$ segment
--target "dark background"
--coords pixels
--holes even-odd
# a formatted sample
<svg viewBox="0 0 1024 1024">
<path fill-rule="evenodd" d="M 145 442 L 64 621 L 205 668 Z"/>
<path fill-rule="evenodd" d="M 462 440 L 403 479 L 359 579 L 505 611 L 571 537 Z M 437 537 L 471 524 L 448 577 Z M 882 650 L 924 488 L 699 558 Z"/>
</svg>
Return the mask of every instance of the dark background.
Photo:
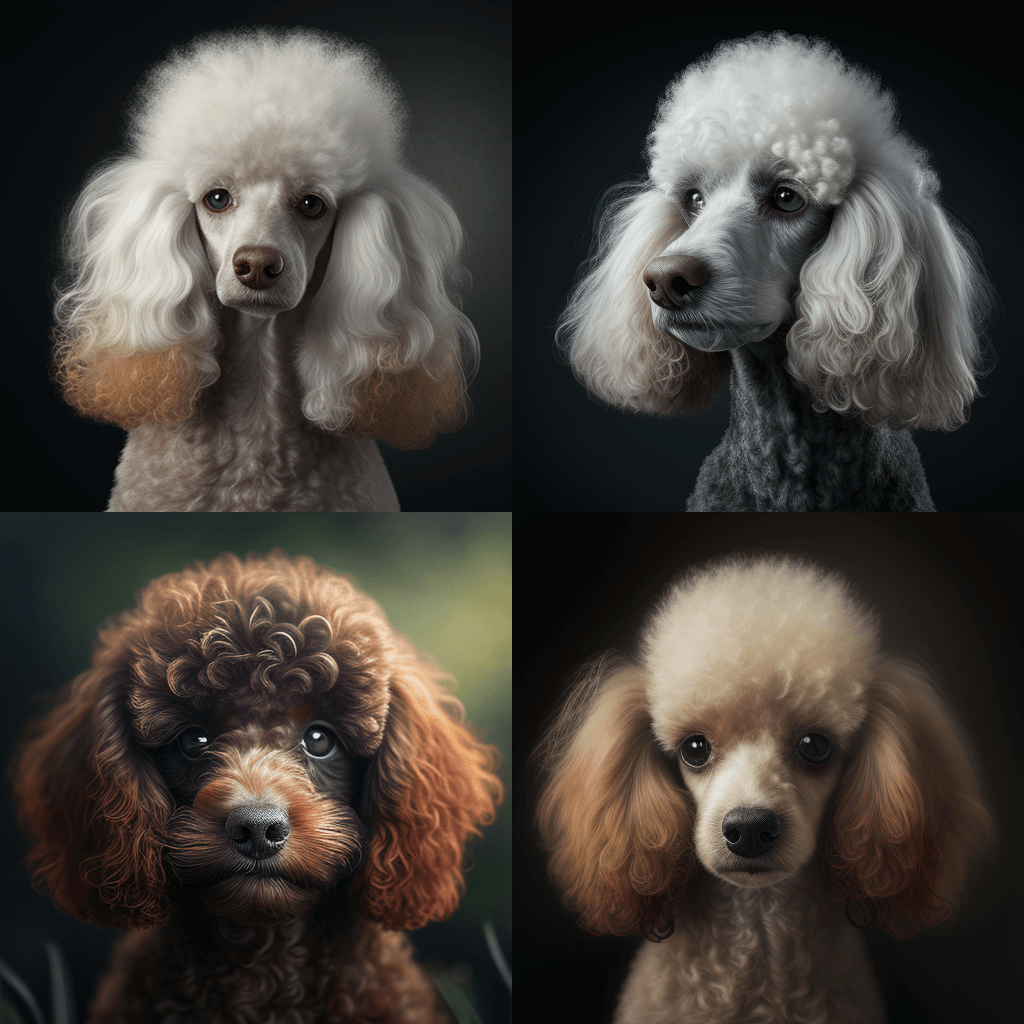
<svg viewBox="0 0 1024 1024">
<path fill-rule="evenodd" d="M 0 956 L 31 989 L 51 1022 L 44 941 L 57 941 L 69 966 L 81 1021 L 99 975 L 107 969 L 115 929 L 77 922 L 33 890 L 22 862 L 29 843 L 16 827 L 7 770 L 15 740 L 27 720 L 46 713 L 48 697 L 88 666 L 97 627 L 106 617 L 135 605 L 134 593 L 153 578 L 227 551 L 264 553 L 278 546 L 291 556 L 302 555 L 344 575 L 381 605 L 393 626 L 456 678 L 451 688 L 466 707 L 467 716 L 500 751 L 506 795 L 497 820 L 472 845 L 466 893 L 453 917 L 410 934 L 421 963 L 465 987 L 486 1024 L 508 1021 L 511 1000 L 489 954 L 482 929 L 485 920 L 493 923 L 506 958 L 511 958 L 511 532 L 510 514 L 252 514 L 232 517 L 216 514 L 110 516 L 8 513 L 0 516 L 0 617 L 4 626 L 7 656 L 0 680 L 0 822 L 4 839 L 0 877 Z M 12 989 L 0 983 L 6 998 Z"/>
<path fill-rule="evenodd" d="M 1020 1019 L 1022 901 L 1018 858 L 1024 842 L 1019 799 L 1022 758 L 1021 603 L 1022 535 L 1020 522 L 999 516 L 819 515 L 678 514 L 637 516 L 604 514 L 570 521 L 550 516 L 521 516 L 516 526 L 514 773 L 518 793 L 514 831 L 518 1005 L 545 1011 L 550 1020 L 608 1021 L 639 939 L 589 936 L 571 917 L 548 882 L 532 825 L 536 775 L 526 762 L 573 669 L 594 654 L 612 647 L 628 650 L 652 602 L 681 569 L 730 553 L 795 552 L 842 571 L 882 614 L 886 649 L 924 662 L 933 670 L 963 727 L 963 739 L 977 762 L 998 835 L 997 845 L 980 872 L 953 924 L 898 942 L 873 926 L 864 933 L 894 1024 L 955 1024 L 974 1019 L 1001 1024 Z"/>
<path fill-rule="evenodd" d="M 992 21 L 987 8 L 863 5 L 731 4 L 635 5 L 598 19 L 574 17 L 556 34 L 536 33 L 530 70 L 517 93 L 517 110 L 522 110 L 516 157 L 518 295 L 523 296 L 516 323 L 521 385 L 517 509 L 682 510 L 702 461 L 719 442 L 729 419 L 727 379 L 709 412 L 667 421 L 616 411 L 591 401 L 568 367 L 555 360 L 553 331 L 581 263 L 591 251 L 591 229 L 600 198 L 611 185 L 644 175 L 643 145 L 660 96 L 683 68 L 724 40 L 777 29 L 830 39 L 847 59 L 873 70 L 896 96 L 903 127 L 930 151 L 942 184 L 941 201 L 979 242 L 986 266 L 1005 305 L 989 333 L 998 358 L 966 425 L 953 433 L 922 431 L 915 435 L 938 511 L 981 511 L 1017 507 L 1022 449 L 1017 400 L 1022 373 L 1020 293 L 1021 174 L 1020 110 L 1019 35 Z"/>
<path fill-rule="evenodd" d="M 14 325 L 8 326 L 3 401 L 5 421 L 18 437 L 12 456 L 18 475 L 31 481 L 8 506 L 21 510 L 99 511 L 105 507 L 125 433 L 118 428 L 82 419 L 60 400 L 49 378 L 50 285 L 55 272 L 60 219 L 93 164 L 122 145 L 124 106 L 143 73 L 174 47 L 205 31 L 250 25 L 307 26 L 331 30 L 375 49 L 398 84 L 409 110 L 406 156 L 412 166 L 442 189 L 454 206 L 469 239 L 462 260 L 472 276 L 472 288 L 463 294 L 463 308 L 479 332 L 481 368 L 469 390 L 474 416 L 460 432 L 442 436 L 426 451 L 404 452 L 380 446 L 404 510 L 495 510 L 511 508 L 511 303 L 512 80 L 510 16 L 501 4 L 467 0 L 347 2 L 228 3 L 195 2 L 61 4 L 45 0 L 11 7 L 25 18 L 5 33 L 6 94 L 7 160 L 8 221 L 17 257 L 8 261 L 7 295 L 14 297 Z"/>
</svg>

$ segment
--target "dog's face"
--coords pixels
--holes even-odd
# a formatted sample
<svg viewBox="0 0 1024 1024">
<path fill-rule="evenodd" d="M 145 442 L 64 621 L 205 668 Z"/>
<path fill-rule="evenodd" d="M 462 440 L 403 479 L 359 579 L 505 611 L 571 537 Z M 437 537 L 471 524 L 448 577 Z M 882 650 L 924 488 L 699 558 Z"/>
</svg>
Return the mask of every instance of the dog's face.
<svg viewBox="0 0 1024 1024">
<path fill-rule="evenodd" d="M 772 885 L 802 869 L 816 849 L 823 850 L 828 811 L 847 753 L 838 732 L 815 718 L 801 727 L 797 715 L 739 723 L 717 720 L 697 721 L 680 743 L 678 753 L 679 772 L 695 803 L 694 849 L 705 870 L 733 884 L 753 888 Z"/>
<path fill-rule="evenodd" d="M 294 308 L 304 295 L 312 277 L 317 257 L 328 239 L 336 217 L 336 206 L 330 191 L 313 184 L 276 179 L 237 183 L 227 180 L 205 185 L 195 202 L 196 215 L 216 283 L 216 294 L 221 304 L 264 318 Z"/>
<path fill-rule="evenodd" d="M 371 653 L 362 657 L 331 644 L 332 629 L 320 615 L 298 616 L 289 599 L 280 594 L 276 607 L 260 596 L 244 606 L 217 607 L 174 629 L 174 636 L 151 633 L 151 650 L 138 659 L 127 701 L 130 733 L 156 766 L 174 807 L 163 833 L 163 857 L 184 886 L 214 916 L 250 923 L 294 918 L 308 911 L 360 864 L 369 812 L 359 807 L 368 763 L 383 742 L 390 709 L 388 688 L 377 680 Z M 285 609 L 297 622 L 282 621 L 278 613 Z"/>
<path fill-rule="evenodd" d="M 813 577 L 801 568 L 778 560 L 750 573 L 743 563 L 726 564 L 697 587 L 686 580 L 668 595 L 651 620 L 644 643 L 648 701 L 653 731 L 663 752 L 673 758 L 694 806 L 694 850 L 704 869 L 734 884 L 750 887 L 768 886 L 800 870 L 823 845 L 831 800 L 868 714 L 869 684 L 876 671 L 877 625 L 870 611 L 851 600 L 837 577 Z"/>
<path fill-rule="evenodd" d="M 334 707 L 309 701 L 294 703 L 281 697 L 263 699 L 257 716 L 231 693 L 205 712 L 181 705 L 174 735 L 151 752 L 177 807 L 168 824 L 166 857 L 187 889 L 197 894 L 204 908 L 215 916 L 252 923 L 299 916 L 316 904 L 338 881 L 351 873 L 359 863 L 365 828 L 356 811 L 365 763 L 338 735 Z M 145 710 L 137 728 L 151 730 Z"/>
<path fill-rule="evenodd" d="M 682 215 L 685 228 L 643 271 L 655 327 L 702 351 L 722 351 L 767 338 L 790 316 L 802 264 L 829 230 L 829 213 L 814 202 L 811 191 L 791 174 L 783 162 L 754 158 L 734 168 L 693 173 L 676 182 L 670 196 Z"/>
</svg>

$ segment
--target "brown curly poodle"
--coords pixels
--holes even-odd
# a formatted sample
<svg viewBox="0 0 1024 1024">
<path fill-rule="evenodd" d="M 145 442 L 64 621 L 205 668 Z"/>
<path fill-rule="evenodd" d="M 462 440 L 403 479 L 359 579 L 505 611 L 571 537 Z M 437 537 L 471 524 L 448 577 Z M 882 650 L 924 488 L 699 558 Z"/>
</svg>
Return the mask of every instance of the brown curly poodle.
<svg viewBox="0 0 1024 1024">
<path fill-rule="evenodd" d="M 13 769 L 20 821 L 36 841 L 28 857 L 35 885 L 81 921 L 135 929 L 116 943 L 111 971 L 99 984 L 90 1022 L 439 1022 L 449 1019 L 400 930 L 450 916 L 462 891 L 464 841 L 493 819 L 501 794 L 494 748 L 480 743 L 464 720 L 463 707 L 443 687 L 444 673 L 392 630 L 379 606 L 344 579 L 304 559 L 275 554 L 241 560 L 230 554 L 154 580 L 141 593 L 136 607 L 102 626 L 91 669 L 76 678 L 47 717 L 29 725 Z"/>
</svg>

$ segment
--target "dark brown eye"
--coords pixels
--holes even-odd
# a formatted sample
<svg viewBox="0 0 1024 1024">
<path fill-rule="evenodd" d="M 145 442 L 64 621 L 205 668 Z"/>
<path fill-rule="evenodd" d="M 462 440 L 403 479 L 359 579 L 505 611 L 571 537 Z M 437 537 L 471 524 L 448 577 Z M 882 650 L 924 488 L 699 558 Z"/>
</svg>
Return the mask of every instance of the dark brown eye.
<svg viewBox="0 0 1024 1024">
<path fill-rule="evenodd" d="M 179 734 L 177 741 L 179 749 L 185 757 L 191 760 L 197 759 L 208 747 L 211 741 L 206 730 L 199 727 L 191 727 Z"/>
<path fill-rule="evenodd" d="M 807 733 L 801 739 L 798 745 L 798 754 L 806 763 L 817 766 L 823 765 L 831 759 L 833 752 L 833 745 L 827 737 L 816 733 Z"/>
<path fill-rule="evenodd" d="M 704 208 L 706 201 L 704 194 L 698 189 L 689 189 L 684 193 L 682 203 L 684 209 L 688 212 L 694 213 L 698 212 Z"/>
<path fill-rule="evenodd" d="M 302 739 L 302 746 L 309 755 L 314 758 L 325 758 L 330 756 L 335 750 L 337 746 L 337 740 L 333 733 L 324 726 L 315 724 L 307 727 Z"/>
<path fill-rule="evenodd" d="M 221 212 L 231 205 L 232 199 L 230 194 L 227 190 L 221 189 L 215 189 L 205 195 L 203 201 L 205 206 L 215 212 Z"/>
<path fill-rule="evenodd" d="M 806 204 L 802 196 L 795 190 L 787 186 L 778 186 L 773 193 L 769 205 L 777 211 L 791 213 L 802 209 Z"/>
<path fill-rule="evenodd" d="M 326 204 L 320 197 L 313 195 L 307 195 L 300 200 L 298 207 L 301 212 L 310 219 L 314 219 L 322 215 L 326 209 Z"/>
<path fill-rule="evenodd" d="M 685 739 L 680 748 L 680 755 L 685 763 L 691 767 L 696 768 L 704 766 L 710 757 L 711 749 L 710 743 L 704 735 L 694 734 Z"/>
</svg>

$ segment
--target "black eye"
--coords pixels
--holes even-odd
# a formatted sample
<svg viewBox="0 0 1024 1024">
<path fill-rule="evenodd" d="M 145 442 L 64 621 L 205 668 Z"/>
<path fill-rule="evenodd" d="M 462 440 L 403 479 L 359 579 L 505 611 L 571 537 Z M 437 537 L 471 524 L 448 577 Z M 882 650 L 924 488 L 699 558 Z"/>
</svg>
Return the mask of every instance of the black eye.
<svg viewBox="0 0 1024 1024">
<path fill-rule="evenodd" d="M 310 219 L 314 219 L 322 215 L 326 208 L 326 204 L 320 197 L 313 195 L 307 195 L 302 198 L 298 205 L 299 210 Z"/>
<path fill-rule="evenodd" d="M 688 212 L 694 213 L 698 212 L 704 208 L 706 200 L 704 194 L 698 189 L 689 189 L 684 193 L 682 203 L 684 209 Z"/>
<path fill-rule="evenodd" d="M 786 186 L 778 186 L 773 193 L 769 205 L 776 210 L 789 213 L 802 209 L 806 204 L 802 196 L 793 188 Z"/>
<path fill-rule="evenodd" d="M 680 755 L 685 763 L 691 767 L 698 768 L 706 764 L 710 756 L 711 750 L 710 743 L 704 735 L 694 734 L 685 739 L 680 748 Z"/>
<path fill-rule="evenodd" d="M 302 746 L 311 757 L 318 758 L 325 758 L 331 755 L 336 749 L 337 741 L 333 733 L 325 727 L 320 725 L 311 725 L 306 729 L 302 739 Z"/>
<path fill-rule="evenodd" d="M 231 205 L 232 199 L 230 193 L 223 189 L 215 189 L 204 196 L 203 203 L 211 210 L 218 212 L 222 211 Z"/>
<path fill-rule="evenodd" d="M 178 746 L 183 755 L 190 760 L 195 760 L 207 749 L 211 741 L 206 730 L 199 727 L 192 727 L 180 733 L 177 739 Z"/>
<path fill-rule="evenodd" d="M 798 755 L 809 764 L 818 766 L 823 765 L 831 759 L 833 752 L 833 745 L 827 737 L 816 733 L 807 733 L 801 739 L 798 745 Z"/>
</svg>

